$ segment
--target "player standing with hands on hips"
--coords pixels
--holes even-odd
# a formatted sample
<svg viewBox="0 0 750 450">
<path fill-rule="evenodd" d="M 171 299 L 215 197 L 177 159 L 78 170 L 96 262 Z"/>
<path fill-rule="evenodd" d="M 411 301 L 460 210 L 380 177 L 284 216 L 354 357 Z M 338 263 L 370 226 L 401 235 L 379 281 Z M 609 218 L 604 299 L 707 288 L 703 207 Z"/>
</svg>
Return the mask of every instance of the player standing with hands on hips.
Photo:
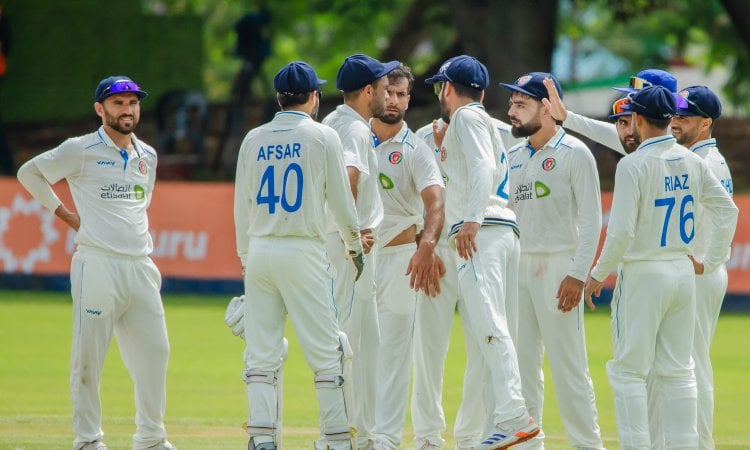
<svg viewBox="0 0 750 450">
<path fill-rule="evenodd" d="M 244 379 L 247 384 L 249 450 L 275 450 L 280 443 L 276 442 L 281 421 L 279 404 L 284 355 L 284 323 L 288 312 L 306 361 L 313 372 L 318 401 L 324 448 L 335 449 L 351 449 L 351 436 L 343 385 L 350 382 L 345 376 L 345 356 L 351 356 L 346 339 L 339 331 L 331 289 L 332 275 L 325 248 L 327 218 L 325 212 L 326 203 L 355 267 L 357 277 L 362 270 L 362 251 L 354 202 L 348 190 L 340 141 L 334 130 L 313 120 L 319 108 L 319 88 L 325 81 L 318 78 L 312 67 L 303 62 L 292 62 L 280 70 L 273 79 L 280 110 L 272 121 L 249 132 L 241 146 L 237 168 L 235 192 L 235 221 L 238 253 L 245 269 L 245 331 L 247 344 Z"/>
<path fill-rule="evenodd" d="M 100 374 L 112 336 L 116 336 L 121 356 L 135 385 L 136 431 L 133 437 L 133 449 L 177 450 L 166 438 L 164 416 L 166 404 L 166 375 L 169 345 L 160 291 L 161 275 L 149 255 L 154 247 L 148 228 L 147 210 L 152 199 L 156 173 L 157 157 L 155 150 L 132 134 L 140 119 L 140 100 L 148 94 L 126 76 L 112 76 L 102 80 L 96 88 L 94 108 L 103 125 L 95 132 L 67 140 L 57 147 L 33 158 L 18 170 L 18 179 L 33 197 L 77 232 L 75 239 L 77 247 L 71 262 L 71 292 L 73 300 L 73 337 L 71 359 L 71 393 L 73 408 L 73 429 L 76 436 L 73 446 L 74 450 L 107 450 L 103 438 L 100 393 Z M 63 178 L 68 182 L 75 206 L 75 213 L 60 201 L 51 186 Z"/>
<path fill-rule="evenodd" d="M 597 249 L 602 222 L 598 171 L 594 157 L 584 143 L 567 133 L 557 124 L 548 107 L 542 103 L 548 96 L 543 80 L 550 79 L 562 94 L 556 79 L 544 72 L 531 72 L 520 77 L 513 83 L 499 85 L 511 91 L 508 113 L 514 136 L 528 138 L 508 152 L 510 171 L 510 205 L 516 214 L 521 230 L 521 254 L 518 278 L 518 338 L 516 342 L 524 397 L 532 417 L 541 425 L 544 400 L 543 358 L 546 353 L 554 379 L 561 417 L 573 448 L 603 449 L 597 414 L 593 385 L 588 368 L 582 307 L 583 287 Z M 540 433 L 532 440 L 523 444 L 518 448 L 543 448 L 544 435 Z"/>
<path fill-rule="evenodd" d="M 604 281 L 612 270 L 622 262 L 612 303 L 612 325 L 613 359 L 607 363 L 607 373 L 614 393 L 616 420 L 622 449 L 652 449 L 648 418 L 647 378 L 650 371 L 663 394 L 663 426 L 666 448 L 698 448 L 696 382 L 691 359 L 696 309 L 695 272 L 711 273 L 727 260 L 729 247 L 735 230 L 738 212 L 729 195 L 701 158 L 680 145 L 667 133 L 675 109 L 675 98 L 669 90 L 661 86 L 651 86 L 634 93 L 628 106 L 632 112 L 633 135 L 639 147 L 619 162 L 616 173 L 612 207 L 605 244 L 585 288 L 586 301 L 591 304 L 591 294 L 599 295 Z M 696 232 L 696 218 L 707 225 L 708 232 L 703 261 L 693 261 L 690 257 Z M 704 219 L 695 217 L 698 204 L 705 215 Z"/>
<path fill-rule="evenodd" d="M 456 250 L 445 263 L 446 269 L 457 272 L 459 293 L 466 303 L 467 316 L 472 327 L 472 337 L 479 346 L 479 353 L 485 369 L 485 404 L 488 415 L 488 436 L 475 448 L 482 450 L 506 448 L 534 437 L 540 430 L 527 411 L 522 394 L 516 354 L 506 315 L 506 298 L 517 294 L 516 275 L 512 269 L 517 268 L 520 251 L 515 214 L 508 207 L 507 177 L 508 173 L 507 159 L 500 136 L 481 102 L 490 79 L 486 67 L 475 58 L 461 54 L 446 61 L 435 75 L 426 80 L 438 93 L 443 121 L 449 124 L 441 146 L 441 164 L 446 183 L 446 225 L 450 227 L 449 240 Z"/>
</svg>

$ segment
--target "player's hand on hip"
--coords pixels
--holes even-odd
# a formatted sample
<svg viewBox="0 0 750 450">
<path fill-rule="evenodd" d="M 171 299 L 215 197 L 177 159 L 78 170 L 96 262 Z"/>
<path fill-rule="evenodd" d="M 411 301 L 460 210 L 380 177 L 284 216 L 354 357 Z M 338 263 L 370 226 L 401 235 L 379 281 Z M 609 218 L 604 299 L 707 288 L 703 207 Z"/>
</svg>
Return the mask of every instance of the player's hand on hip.
<svg viewBox="0 0 750 450">
<path fill-rule="evenodd" d="M 563 312 L 569 312 L 579 304 L 581 300 L 584 288 L 584 282 L 575 278 L 567 275 L 562 281 L 558 289 L 557 295 L 558 303 L 558 309 Z"/>
<path fill-rule="evenodd" d="M 551 78 L 545 78 L 543 81 L 549 95 L 549 99 L 545 98 L 542 99 L 542 103 L 548 108 L 553 119 L 561 121 L 565 121 L 568 113 L 562 101 L 555 85 Z"/>
<path fill-rule="evenodd" d="M 72 212 L 64 205 L 60 204 L 53 213 L 74 230 L 78 231 L 80 227 L 80 217 L 78 213 Z"/>
<path fill-rule="evenodd" d="M 360 240 L 365 254 L 369 254 L 373 246 L 375 241 L 373 233 L 371 229 L 364 229 L 366 230 L 361 230 L 360 235 Z"/>
<path fill-rule="evenodd" d="M 696 275 L 700 275 L 704 274 L 705 270 L 705 268 L 703 262 L 697 261 L 692 255 L 688 255 L 688 257 L 692 263 Z"/>
<path fill-rule="evenodd" d="M 459 256 L 464 259 L 468 260 L 472 258 L 475 252 L 478 251 L 478 247 L 476 243 L 476 236 L 479 230 L 480 224 L 476 222 L 463 222 L 461 229 L 456 236 L 455 239 L 456 248 Z"/>
<path fill-rule="evenodd" d="M 590 277 L 589 277 L 584 288 L 584 298 L 590 310 L 595 310 L 596 308 L 594 304 L 592 299 L 592 295 L 599 297 L 601 294 L 601 290 L 603 286 L 604 282 L 596 280 Z"/>
</svg>

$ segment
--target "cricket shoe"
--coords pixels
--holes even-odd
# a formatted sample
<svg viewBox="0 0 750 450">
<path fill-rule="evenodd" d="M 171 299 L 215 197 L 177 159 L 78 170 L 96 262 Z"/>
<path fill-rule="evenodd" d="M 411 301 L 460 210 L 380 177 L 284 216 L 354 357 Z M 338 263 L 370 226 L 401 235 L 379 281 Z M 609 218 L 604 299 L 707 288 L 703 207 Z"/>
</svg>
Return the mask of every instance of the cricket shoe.
<svg viewBox="0 0 750 450">
<path fill-rule="evenodd" d="M 163 440 L 154 445 L 147 448 L 147 450 L 177 450 L 177 447 L 176 447 L 167 440 L 163 438 Z"/>
<path fill-rule="evenodd" d="M 253 438 L 250 438 L 248 442 L 248 450 L 275 450 L 277 449 L 275 444 L 273 441 L 269 442 L 255 443 Z"/>
<path fill-rule="evenodd" d="M 476 448 L 478 450 L 503 450 L 515 445 L 533 438 L 540 432 L 540 429 L 528 414 L 524 414 L 521 418 L 498 424 L 496 426 L 491 435 L 479 444 Z"/>
<path fill-rule="evenodd" d="M 91 442 L 87 443 L 81 447 L 79 447 L 79 450 L 108 450 L 107 446 L 104 442 L 100 440 L 98 440 Z"/>
</svg>

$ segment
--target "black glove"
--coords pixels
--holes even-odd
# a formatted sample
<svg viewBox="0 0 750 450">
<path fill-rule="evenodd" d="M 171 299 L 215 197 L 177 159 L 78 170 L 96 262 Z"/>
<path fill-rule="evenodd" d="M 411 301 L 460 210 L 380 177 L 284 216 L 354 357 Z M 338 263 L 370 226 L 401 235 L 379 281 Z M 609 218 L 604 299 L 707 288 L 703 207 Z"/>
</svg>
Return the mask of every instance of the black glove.
<svg viewBox="0 0 750 450">
<path fill-rule="evenodd" d="M 351 251 L 349 254 L 355 266 L 357 271 L 355 281 L 357 281 L 362 273 L 364 265 L 364 254 Z"/>
</svg>

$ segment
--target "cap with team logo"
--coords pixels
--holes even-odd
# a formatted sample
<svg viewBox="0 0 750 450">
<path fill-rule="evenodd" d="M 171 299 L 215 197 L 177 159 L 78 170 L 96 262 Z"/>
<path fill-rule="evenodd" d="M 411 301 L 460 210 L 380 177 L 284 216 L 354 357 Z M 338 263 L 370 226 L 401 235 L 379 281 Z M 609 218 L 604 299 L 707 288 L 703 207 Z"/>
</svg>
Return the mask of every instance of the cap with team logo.
<svg viewBox="0 0 750 450">
<path fill-rule="evenodd" d="M 426 83 L 433 84 L 440 82 L 449 82 L 480 90 L 485 90 L 489 83 L 489 77 L 487 69 L 482 63 L 472 56 L 464 55 L 460 55 L 449 59 L 442 64 L 437 74 L 425 80 Z"/>
<path fill-rule="evenodd" d="M 722 108 L 720 101 L 714 92 L 705 86 L 693 86 L 682 89 L 677 95 L 676 100 L 677 110 L 675 115 L 684 116 L 697 116 L 709 118 L 716 120 L 721 116 Z"/>
<path fill-rule="evenodd" d="M 658 69 L 646 69 L 639 72 L 634 76 L 630 78 L 629 86 L 624 88 L 616 87 L 612 88 L 616 90 L 627 93 L 636 91 L 649 86 L 663 86 L 673 93 L 677 92 L 677 80 L 671 73 Z"/>
<path fill-rule="evenodd" d="M 336 82 L 337 89 L 344 92 L 352 92 L 374 82 L 392 71 L 400 65 L 399 61 L 392 61 L 383 63 L 365 54 L 356 54 L 347 57 L 338 72 Z"/>
<path fill-rule="evenodd" d="M 675 94 L 671 92 L 664 86 L 657 85 L 645 87 L 631 94 L 629 103 L 623 106 L 624 109 L 655 119 L 660 119 L 664 120 L 669 119 L 675 114 L 676 106 Z"/>
<path fill-rule="evenodd" d="M 319 79 L 313 68 L 307 63 L 300 61 L 295 61 L 288 64 L 281 69 L 277 73 L 274 78 L 274 87 L 276 92 L 292 94 L 306 93 L 318 90 L 320 86 L 326 83 L 326 80 Z"/>
<path fill-rule="evenodd" d="M 144 91 L 131 79 L 125 76 L 110 76 L 100 81 L 95 91 L 95 95 L 94 97 L 96 102 L 101 102 L 108 97 L 115 94 L 132 93 L 136 95 L 140 99 L 145 98 L 148 94 Z"/>
<path fill-rule="evenodd" d="M 513 91 L 519 92 L 532 97 L 538 100 L 545 98 L 549 99 L 549 95 L 546 88 L 543 83 L 544 78 L 551 78 L 561 99 L 564 96 L 560 85 L 554 76 L 549 73 L 541 72 L 531 72 L 519 77 L 513 84 L 505 83 L 499 83 L 500 86 Z"/>
</svg>

